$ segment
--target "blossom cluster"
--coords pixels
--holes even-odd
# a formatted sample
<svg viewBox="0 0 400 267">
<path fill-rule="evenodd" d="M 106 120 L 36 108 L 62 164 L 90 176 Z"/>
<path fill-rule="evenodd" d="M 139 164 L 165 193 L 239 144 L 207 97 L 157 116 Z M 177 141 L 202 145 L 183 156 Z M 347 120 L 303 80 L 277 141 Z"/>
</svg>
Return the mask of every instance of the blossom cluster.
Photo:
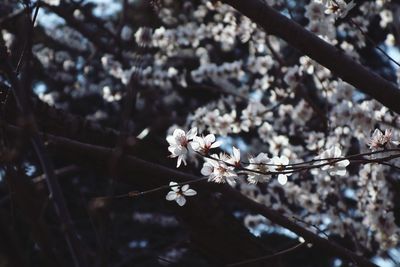
<svg viewBox="0 0 400 267">
<path fill-rule="evenodd" d="M 171 153 L 170 158 L 177 158 L 177 168 L 181 165 L 182 161 L 186 166 L 188 157 L 200 156 L 204 159 L 204 163 L 201 169 L 201 174 L 210 178 L 207 180 L 218 183 L 227 183 L 233 187 L 240 176 L 244 176 L 249 184 L 255 184 L 269 181 L 273 175 L 277 175 L 277 181 L 282 185 L 286 184 L 290 175 L 297 172 L 300 169 L 310 169 L 314 171 L 319 167 L 333 176 L 346 176 L 346 168 L 351 162 L 343 157 L 341 150 L 337 145 L 323 152 L 314 159 L 314 165 L 301 164 L 297 163 L 297 168 L 293 165 L 289 163 L 289 158 L 284 155 L 269 157 L 267 153 L 260 152 L 256 157 L 249 157 L 246 163 L 241 158 L 241 151 L 237 148 L 233 146 L 231 155 L 221 151 L 219 154 L 210 154 L 211 150 L 220 147 L 222 141 L 216 141 L 214 134 L 209 134 L 205 136 L 197 136 L 197 128 L 193 128 L 186 132 L 184 130 L 177 128 L 166 138 L 169 145 L 168 149 Z"/>
</svg>

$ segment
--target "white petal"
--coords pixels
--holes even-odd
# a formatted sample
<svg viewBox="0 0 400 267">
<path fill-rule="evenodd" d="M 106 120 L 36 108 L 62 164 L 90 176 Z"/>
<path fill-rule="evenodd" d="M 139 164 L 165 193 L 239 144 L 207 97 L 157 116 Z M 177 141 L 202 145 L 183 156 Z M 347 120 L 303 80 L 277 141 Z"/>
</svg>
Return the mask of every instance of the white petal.
<svg viewBox="0 0 400 267">
<path fill-rule="evenodd" d="M 279 174 L 278 177 L 278 181 L 281 185 L 285 185 L 286 184 L 288 179 L 287 180 L 287 176 L 283 174 Z"/>
<path fill-rule="evenodd" d="M 289 161 L 288 157 L 284 156 L 282 156 L 280 157 L 281 163 L 281 164 L 286 165 L 290 164 L 289 163 Z"/>
<path fill-rule="evenodd" d="M 178 159 L 177 160 L 177 166 L 175 167 L 179 168 L 183 160 L 184 165 L 186 165 L 186 162 L 184 158 L 184 155 L 179 155 Z"/>
<path fill-rule="evenodd" d="M 341 176 L 345 176 L 346 174 L 346 169 L 336 169 L 336 170 L 331 173 L 331 174 Z"/>
<path fill-rule="evenodd" d="M 350 161 L 346 159 L 346 160 L 341 161 L 337 164 L 341 167 L 345 167 L 349 165 L 350 163 Z"/>
<path fill-rule="evenodd" d="M 181 164 L 182 160 L 180 156 L 179 158 L 178 156 L 176 168 L 179 168 Z"/>
<path fill-rule="evenodd" d="M 215 136 L 213 134 L 209 134 L 203 139 L 205 139 L 205 143 L 208 144 L 210 144 L 214 142 L 215 140 Z"/>
<path fill-rule="evenodd" d="M 176 199 L 177 204 L 180 206 L 181 206 L 185 205 L 186 201 L 185 197 L 181 195 L 179 195 Z"/>
<path fill-rule="evenodd" d="M 176 148 L 175 146 L 169 146 L 168 149 L 171 153 L 171 157 L 176 157 L 176 156 L 175 152 Z"/>
<path fill-rule="evenodd" d="M 174 182 L 170 182 L 169 185 L 173 191 L 178 192 L 179 190 L 179 188 L 178 183 Z"/>
<path fill-rule="evenodd" d="M 195 127 L 191 129 L 190 129 L 188 133 L 186 135 L 187 139 L 193 139 L 195 135 L 196 137 L 197 133 L 197 128 Z"/>
<path fill-rule="evenodd" d="M 166 139 L 169 144 L 172 145 L 176 144 L 175 141 L 175 140 L 174 136 L 170 135 L 166 137 Z"/>
<path fill-rule="evenodd" d="M 337 146 L 335 146 L 334 149 L 334 153 L 333 157 L 337 158 L 340 157 L 341 157 L 341 149 Z"/>
<path fill-rule="evenodd" d="M 197 192 L 196 191 L 192 189 L 187 189 L 189 190 L 184 191 L 184 195 L 187 196 L 193 196 L 197 194 Z"/>
<path fill-rule="evenodd" d="M 187 184 L 186 184 L 182 186 L 181 190 L 184 192 L 189 189 L 189 185 Z"/>
<path fill-rule="evenodd" d="M 239 161 L 240 159 L 240 150 L 233 146 L 232 151 L 233 149 L 233 154 L 235 161 Z"/>
<path fill-rule="evenodd" d="M 324 171 L 332 168 L 333 167 L 329 165 L 325 165 L 321 167 L 322 168 L 320 169 Z"/>
<path fill-rule="evenodd" d="M 271 161 L 272 164 L 276 165 L 280 165 L 280 161 L 281 162 L 279 157 L 275 156 L 273 157 L 272 157 L 270 161 Z"/>
<path fill-rule="evenodd" d="M 201 174 L 204 176 L 206 176 L 210 175 L 213 171 L 214 168 L 209 164 L 205 163 L 202 168 L 201 170 Z"/>
<path fill-rule="evenodd" d="M 210 147 L 210 148 L 214 148 L 218 147 L 223 143 L 221 141 L 217 141 L 213 143 Z"/>
<path fill-rule="evenodd" d="M 237 184 L 236 183 L 235 177 L 226 177 L 226 182 L 232 187 L 233 187 Z"/>
<path fill-rule="evenodd" d="M 181 129 L 175 129 L 173 133 L 173 137 L 176 139 L 182 136 L 185 136 L 185 132 Z"/>
<path fill-rule="evenodd" d="M 188 153 L 188 151 L 185 147 L 181 146 L 176 146 L 174 151 L 173 154 L 178 155 L 183 155 L 187 153 Z"/>
<path fill-rule="evenodd" d="M 378 129 L 375 129 L 372 135 L 372 137 L 380 137 L 384 134 Z"/>
<path fill-rule="evenodd" d="M 196 151 L 200 150 L 201 146 L 199 142 L 195 141 L 194 141 L 190 143 L 190 145 L 194 151 Z"/>
<path fill-rule="evenodd" d="M 176 192 L 172 191 L 170 191 L 166 196 L 166 200 L 170 201 L 175 200 L 178 196 Z"/>
<path fill-rule="evenodd" d="M 204 139 L 203 138 L 198 136 L 194 136 L 193 139 L 193 141 L 199 143 L 200 144 L 204 144 Z"/>
</svg>

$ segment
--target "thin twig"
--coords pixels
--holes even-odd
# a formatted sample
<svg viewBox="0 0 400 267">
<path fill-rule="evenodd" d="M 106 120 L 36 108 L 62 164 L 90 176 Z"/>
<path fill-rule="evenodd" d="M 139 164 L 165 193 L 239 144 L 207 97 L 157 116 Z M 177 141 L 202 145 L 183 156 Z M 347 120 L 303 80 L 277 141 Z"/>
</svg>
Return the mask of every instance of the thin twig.
<svg viewBox="0 0 400 267">
<path fill-rule="evenodd" d="M 350 17 L 350 20 L 351 24 L 357 28 L 366 38 L 374 47 L 376 49 L 379 51 L 392 62 L 398 66 L 400 67 L 400 63 L 398 62 L 394 59 L 381 48 L 376 44 L 373 40 L 361 27 L 361 26 L 352 19 Z"/>
<path fill-rule="evenodd" d="M 108 196 L 98 197 L 94 199 L 96 200 L 108 200 L 115 199 L 132 198 L 141 196 L 153 193 L 167 189 L 178 186 L 182 186 L 184 185 L 196 183 L 207 180 L 209 178 L 207 177 L 203 177 L 205 178 L 201 178 L 194 180 L 193 180 L 186 182 L 178 183 L 171 186 L 172 185 L 165 185 L 157 187 L 156 188 L 144 191 L 131 191 L 127 193 L 122 194 L 113 196 Z"/>
<path fill-rule="evenodd" d="M 26 53 L 29 46 L 29 40 L 26 40 L 24 44 L 24 46 L 18 61 L 17 66 L 15 70 L 16 74 L 20 72 L 20 69 L 23 63 L 24 57 Z M 28 29 L 29 33 L 31 33 L 33 29 L 34 25 L 36 21 L 40 6 L 40 1 L 41 0 L 37 1 L 36 6 L 34 13 L 33 19 L 31 21 L 31 25 L 28 25 L 29 28 Z M 27 6 L 27 10 L 29 17 L 30 15 L 29 8 Z M 27 34 L 30 35 L 32 34 Z"/>
</svg>

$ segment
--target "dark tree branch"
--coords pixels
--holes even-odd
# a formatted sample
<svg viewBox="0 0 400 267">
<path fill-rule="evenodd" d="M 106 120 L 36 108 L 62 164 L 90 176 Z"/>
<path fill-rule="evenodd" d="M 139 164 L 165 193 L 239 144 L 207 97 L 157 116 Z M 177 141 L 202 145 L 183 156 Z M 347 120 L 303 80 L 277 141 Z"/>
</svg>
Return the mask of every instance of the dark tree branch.
<svg viewBox="0 0 400 267">
<path fill-rule="evenodd" d="M 369 267 L 377 267 L 365 258 L 347 249 L 342 247 L 331 241 L 321 237 L 300 225 L 296 222 L 276 211 L 264 205 L 258 203 L 248 198 L 229 186 L 206 182 L 199 182 L 196 187 L 205 192 L 220 192 L 230 200 L 234 200 L 250 211 L 263 215 L 272 222 L 292 231 L 306 240 L 306 242 L 311 243 L 332 256 L 336 256 L 354 262 L 360 266 Z M 72 140 L 51 135 L 47 135 L 50 146 L 55 151 L 70 159 L 77 161 L 87 161 L 87 163 L 94 163 L 98 166 L 101 163 L 107 162 L 113 153 L 112 149 L 103 147 L 80 143 Z M 138 172 L 147 174 L 143 181 L 147 184 L 160 182 L 160 176 L 165 181 L 169 181 L 173 178 L 177 182 L 186 182 L 199 179 L 199 177 L 172 169 L 131 156 L 122 156 L 119 167 L 127 173 L 136 173 Z M 19 131 L 14 127 L 6 127 L 12 131 Z M 140 177 L 135 178 L 140 179 Z"/>
</svg>

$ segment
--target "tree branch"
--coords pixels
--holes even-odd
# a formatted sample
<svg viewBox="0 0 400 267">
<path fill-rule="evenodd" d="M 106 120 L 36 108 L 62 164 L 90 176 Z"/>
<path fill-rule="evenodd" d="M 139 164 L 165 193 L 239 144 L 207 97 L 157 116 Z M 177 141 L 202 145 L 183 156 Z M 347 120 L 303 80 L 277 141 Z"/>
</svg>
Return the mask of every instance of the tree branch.
<svg viewBox="0 0 400 267">
<path fill-rule="evenodd" d="M 289 218 L 274 210 L 268 207 L 258 203 L 248 198 L 230 186 L 206 182 L 199 182 L 196 186 L 205 191 L 220 192 L 231 200 L 235 200 L 249 211 L 263 215 L 272 222 L 292 231 L 306 240 L 306 242 L 311 243 L 323 250 L 330 255 L 340 257 L 347 260 L 355 262 L 357 265 L 367 267 L 377 267 L 365 258 L 347 249 L 342 247 L 331 241 L 321 237 L 305 228 Z M 51 135 L 46 135 L 49 141 L 49 146 L 56 152 L 61 153 L 64 157 L 66 156 L 75 161 L 80 161 L 84 159 L 88 162 L 98 166 L 107 161 L 112 155 L 113 149 L 93 145 L 85 144 L 64 138 Z M 136 173 L 139 171 L 148 174 L 143 178 L 148 185 L 156 177 L 162 177 L 168 181 L 173 177 L 176 182 L 187 182 L 199 179 L 199 177 L 172 169 L 165 167 L 161 165 L 146 161 L 133 156 L 122 156 L 119 167 L 125 172 L 130 173 Z M 15 127 L 7 126 L 7 129 L 13 131 L 20 131 Z"/>
</svg>

